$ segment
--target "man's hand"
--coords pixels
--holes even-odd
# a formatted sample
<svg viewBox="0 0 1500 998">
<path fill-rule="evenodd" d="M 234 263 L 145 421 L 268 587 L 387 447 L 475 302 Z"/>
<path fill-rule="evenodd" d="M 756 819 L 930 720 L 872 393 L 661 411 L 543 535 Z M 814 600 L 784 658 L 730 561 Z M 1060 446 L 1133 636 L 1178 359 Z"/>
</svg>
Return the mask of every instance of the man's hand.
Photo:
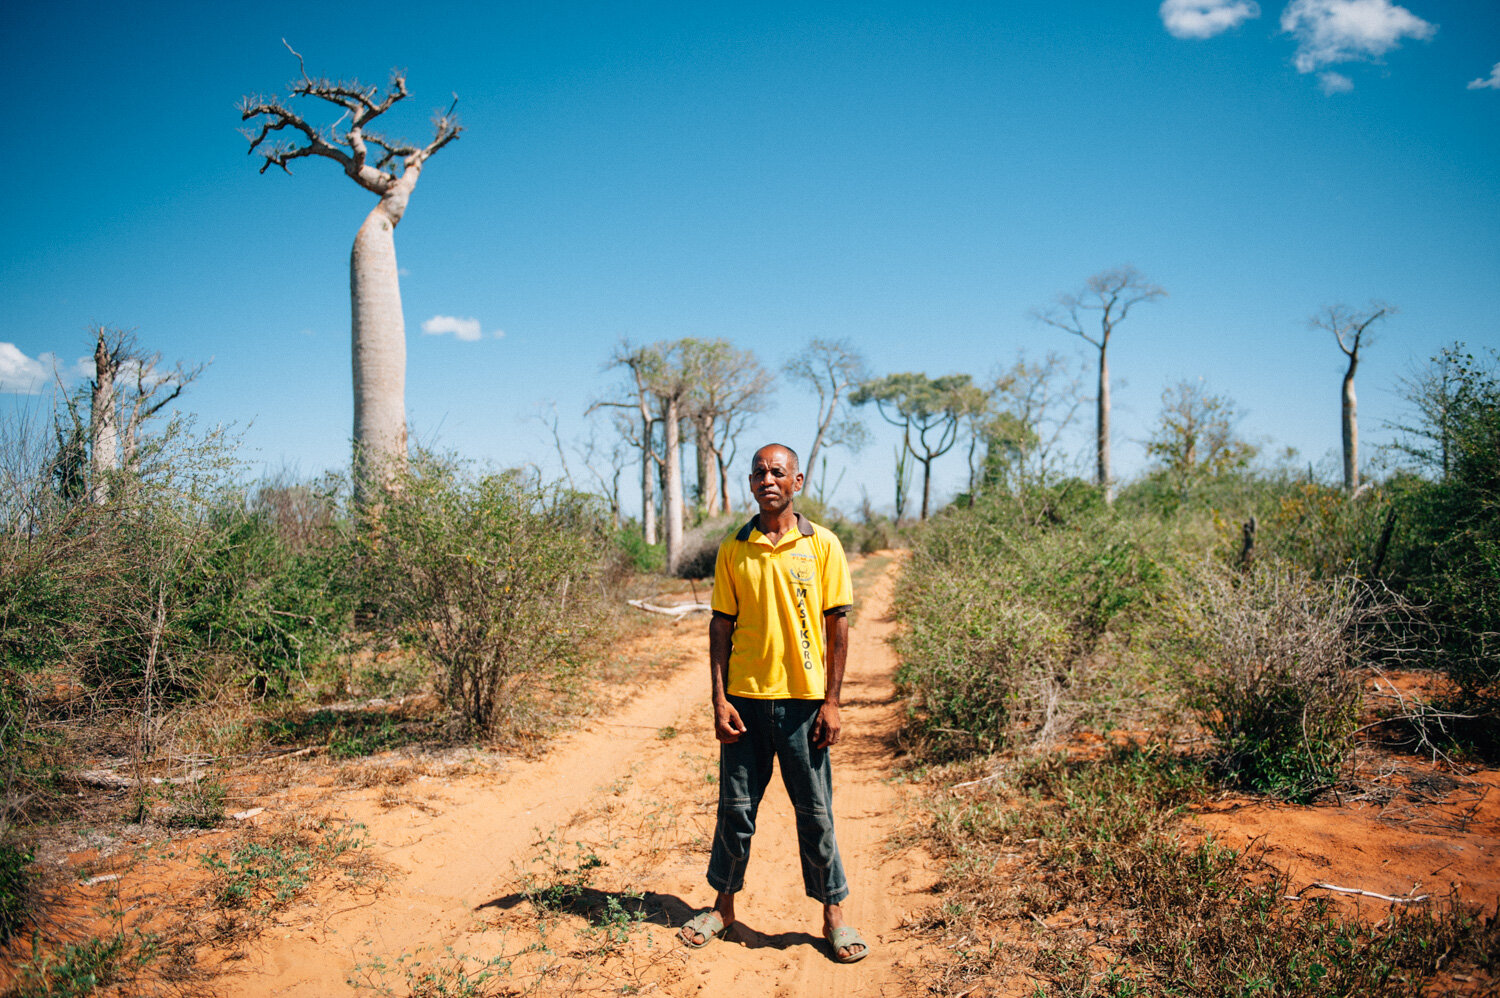
<svg viewBox="0 0 1500 998">
<path fill-rule="evenodd" d="M 825 700 L 814 723 L 813 732 L 813 744 L 815 748 L 824 748 L 837 744 L 841 733 L 841 722 L 839 705 L 833 701 Z"/>
<path fill-rule="evenodd" d="M 715 721 L 715 736 L 721 743 L 728 744 L 736 742 L 747 730 L 740 716 L 734 706 L 726 700 L 714 703 Z"/>
</svg>

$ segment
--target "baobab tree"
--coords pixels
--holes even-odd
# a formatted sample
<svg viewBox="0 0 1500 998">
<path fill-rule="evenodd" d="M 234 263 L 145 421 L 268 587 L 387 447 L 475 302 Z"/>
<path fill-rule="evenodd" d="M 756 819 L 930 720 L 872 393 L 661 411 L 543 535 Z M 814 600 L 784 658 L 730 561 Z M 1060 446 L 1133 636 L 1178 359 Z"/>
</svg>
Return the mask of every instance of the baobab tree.
<svg viewBox="0 0 1500 998">
<path fill-rule="evenodd" d="M 662 445 L 658 460 L 662 472 L 664 534 L 666 568 L 669 573 L 675 573 L 681 558 L 684 528 L 685 510 L 681 451 L 682 425 L 687 415 L 688 400 L 694 386 L 689 365 L 684 362 L 688 351 L 683 341 L 658 342 L 652 348 L 661 361 L 651 371 L 648 387 L 656 402 L 656 421 L 662 426 Z"/>
<path fill-rule="evenodd" d="M 703 340 L 689 338 L 679 341 L 677 346 L 684 375 L 690 389 L 685 405 L 685 414 L 694 431 L 700 509 L 711 515 L 730 512 L 726 452 L 732 449 L 734 436 L 748 418 L 762 409 L 770 390 L 770 377 L 752 350 L 737 348 L 725 339 Z"/>
<path fill-rule="evenodd" d="M 1311 327 L 1332 333 L 1340 350 L 1346 356 L 1347 364 L 1341 387 L 1341 424 L 1344 489 L 1353 496 L 1359 487 L 1357 404 L 1355 389 L 1355 377 L 1362 349 L 1374 339 L 1369 329 L 1377 320 L 1395 313 L 1396 308 L 1380 303 L 1371 303 L 1365 310 L 1355 310 L 1343 305 L 1328 306 L 1309 320 Z"/>
<path fill-rule="evenodd" d="M 1108 359 L 1108 347 L 1114 331 L 1136 304 L 1155 300 L 1168 294 L 1164 289 L 1146 280 L 1134 267 L 1126 265 L 1101 272 L 1089 278 L 1081 292 L 1059 295 L 1055 306 L 1033 314 L 1041 321 L 1083 339 L 1097 350 L 1099 359 L 1096 404 L 1096 483 L 1103 489 L 1106 502 L 1112 502 L 1114 485 L 1111 463 L 1110 432 L 1110 389 Z M 1093 319 L 1088 313 L 1098 313 L 1098 333 L 1093 332 Z"/>
<path fill-rule="evenodd" d="M 864 426 L 859 420 L 838 417 L 847 409 L 849 394 L 867 380 L 864 358 L 849 341 L 813 339 L 807 347 L 785 365 L 784 371 L 794 379 L 812 387 L 818 398 L 818 413 L 815 434 L 807 453 L 806 470 L 810 480 L 823 445 L 845 445 L 857 450 L 865 440 Z"/>
<path fill-rule="evenodd" d="M 301 79 L 291 84 L 289 97 L 246 97 L 239 103 L 243 121 L 258 120 L 258 127 L 245 130 L 252 152 L 262 155 L 261 174 L 274 165 L 289 173 L 292 160 L 319 156 L 336 162 L 353 181 L 380 198 L 355 235 L 350 264 L 354 409 L 354 478 L 357 501 L 365 501 L 372 483 L 387 484 L 405 465 L 407 440 L 404 387 L 406 345 L 393 233 L 404 214 L 426 160 L 460 135 L 461 128 L 453 116 L 453 106 L 434 118 L 434 136 L 424 147 L 389 139 L 368 130 L 371 123 L 409 96 L 404 72 L 394 72 L 384 94 L 355 80 L 341 81 L 308 77 L 301 55 L 287 47 L 298 60 Z M 313 97 L 342 110 L 337 120 L 326 128 L 316 127 L 290 106 L 294 99 Z"/>
<path fill-rule="evenodd" d="M 657 544 L 655 487 L 656 471 L 662 460 L 655 442 L 655 430 L 658 420 L 651 386 L 664 359 L 656 346 L 632 347 L 628 341 L 621 341 L 607 364 L 606 368 L 623 368 L 630 373 L 625 398 L 599 401 L 592 404 L 585 414 L 591 414 L 601 407 L 629 410 L 639 418 L 639 427 L 635 426 L 628 420 L 620 420 L 616 425 L 626 440 L 640 451 L 643 539 L 647 545 Z"/>
</svg>

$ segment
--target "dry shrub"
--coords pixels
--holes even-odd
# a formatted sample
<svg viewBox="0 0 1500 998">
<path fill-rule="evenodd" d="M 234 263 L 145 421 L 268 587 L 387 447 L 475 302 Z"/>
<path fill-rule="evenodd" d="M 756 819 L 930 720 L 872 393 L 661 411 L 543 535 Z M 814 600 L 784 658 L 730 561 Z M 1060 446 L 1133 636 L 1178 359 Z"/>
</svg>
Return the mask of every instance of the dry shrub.
<svg viewBox="0 0 1500 998">
<path fill-rule="evenodd" d="M 1285 563 L 1259 564 L 1246 574 L 1234 575 L 1207 564 L 1186 576 L 1180 598 L 1187 698 L 1202 724 L 1216 740 L 1219 765 L 1228 776 L 1250 789 L 1301 798 L 1337 779 L 1352 750 L 1362 685 L 1352 669 L 1369 651 L 1381 613 L 1368 589 L 1349 579 L 1319 580 Z"/>
</svg>

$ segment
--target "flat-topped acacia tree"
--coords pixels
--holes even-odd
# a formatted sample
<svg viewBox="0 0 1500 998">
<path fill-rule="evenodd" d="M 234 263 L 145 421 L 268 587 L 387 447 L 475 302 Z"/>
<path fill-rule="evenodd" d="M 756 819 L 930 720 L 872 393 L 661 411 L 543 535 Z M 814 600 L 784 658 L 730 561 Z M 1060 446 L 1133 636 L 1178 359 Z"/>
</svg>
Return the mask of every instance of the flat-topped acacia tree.
<svg viewBox="0 0 1500 998">
<path fill-rule="evenodd" d="M 426 160 L 461 134 L 452 109 L 434 118 L 434 136 L 424 147 L 386 138 L 368 130 L 372 122 L 409 95 L 404 72 L 394 71 L 385 92 L 358 82 L 308 77 L 301 56 L 287 46 L 299 63 L 302 78 L 290 85 L 288 97 L 247 97 L 239 104 L 243 121 L 256 121 L 259 125 L 245 130 L 252 152 L 262 155 L 261 174 L 274 164 L 289 174 L 291 161 L 313 155 L 336 161 L 351 179 L 380 198 L 356 233 L 350 261 L 354 411 L 354 483 L 357 503 L 364 504 L 372 484 L 389 482 L 405 465 L 407 449 L 404 386 L 406 344 L 393 232 L 403 215 Z M 316 127 L 289 106 L 295 99 L 313 97 L 343 110 L 338 119 L 326 128 Z"/>
</svg>

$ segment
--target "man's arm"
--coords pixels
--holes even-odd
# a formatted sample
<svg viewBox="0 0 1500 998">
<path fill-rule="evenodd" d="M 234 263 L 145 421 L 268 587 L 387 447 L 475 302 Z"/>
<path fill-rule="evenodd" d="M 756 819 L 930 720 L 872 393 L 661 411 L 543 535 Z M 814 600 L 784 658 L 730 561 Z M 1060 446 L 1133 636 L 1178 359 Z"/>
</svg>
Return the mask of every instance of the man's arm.
<svg viewBox="0 0 1500 998">
<path fill-rule="evenodd" d="M 826 689 L 824 701 L 814 726 L 814 746 L 818 748 L 826 747 L 837 743 L 841 733 L 841 719 L 840 714 L 841 690 L 846 664 L 848 639 L 848 621 L 846 613 L 840 611 L 824 615 L 825 640 Z"/>
<path fill-rule="evenodd" d="M 735 620 L 716 614 L 711 618 L 709 631 L 711 682 L 716 738 L 722 743 L 733 743 L 747 731 L 737 711 L 727 699 L 727 677 Z"/>
</svg>

